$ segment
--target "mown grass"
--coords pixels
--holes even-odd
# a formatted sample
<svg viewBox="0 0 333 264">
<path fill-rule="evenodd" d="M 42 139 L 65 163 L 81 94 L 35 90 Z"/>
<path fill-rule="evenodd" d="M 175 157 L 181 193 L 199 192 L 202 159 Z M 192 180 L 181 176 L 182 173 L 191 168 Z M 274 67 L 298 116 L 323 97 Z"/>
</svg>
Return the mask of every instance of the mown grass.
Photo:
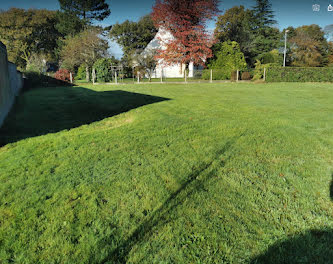
<svg viewBox="0 0 333 264">
<path fill-rule="evenodd" d="M 0 133 L 3 146 L 0 151 L 0 263 L 7 263 L 331 263 L 333 258 L 333 214 L 331 182 L 333 171 L 333 87 L 329 84 L 281 84 L 215 84 L 99 86 L 44 88 L 28 91 L 20 97 Z"/>
</svg>

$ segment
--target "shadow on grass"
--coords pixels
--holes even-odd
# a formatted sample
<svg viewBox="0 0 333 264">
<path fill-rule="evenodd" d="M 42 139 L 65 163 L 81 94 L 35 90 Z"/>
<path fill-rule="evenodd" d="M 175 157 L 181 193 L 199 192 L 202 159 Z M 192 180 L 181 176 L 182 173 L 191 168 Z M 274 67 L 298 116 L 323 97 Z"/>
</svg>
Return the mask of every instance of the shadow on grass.
<svg viewBox="0 0 333 264">
<path fill-rule="evenodd" d="M 175 210 L 185 202 L 190 196 L 199 191 L 204 189 L 205 184 L 213 177 L 216 175 L 217 169 L 218 168 L 224 167 L 229 158 L 229 157 L 222 160 L 221 156 L 227 152 L 231 148 L 238 138 L 239 137 L 232 139 L 225 144 L 221 150 L 216 153 L 215 157 L 211 162 L 202 164 L 197 168 L 193 168 L 191 174 L 187 176 L 187 181 L 176 191 L 170 195 L 168 199 L 143 222 L 133 233 L 102 261 L 102 263 L 126 263 L 128 259 L 129 254 L 134 246 L 139 244 L 142 242 L 147 241 L 152 234 L 160 229 L 169 222 L 174 221 L 179 215 L 175 214 Z M 218 166 L 213 166 L 216 161 Z"/>
<path fill-rule="evenodd" d="M 146 105 L 164 101 L 170 99 L 124 91 L 119 90 L 98 92 L 92 90 L 79 87 L 53 87 L 51 88 L 45 88 L 33 89 L 22 94 L 17 100 L 11 112 L 0 130 L 0 146 L 23 139 L 57 132 L 77 127 L 104 119 Z"/>
<path fill-rule="evenodd" d="M 333 264 L 333 230 L 328 228 L 321 230 L 310 230 L 284 241 L 278 242 L 272 246 L 262 255 L 252 260 L 251 264 L 285 264 L 289 263 L 298 264 Z M 332 176 L 332 180 L 330 186 L 330 196 L 332 202 L 333 200 L 333 173 Z"/>
<path fill-rule="evenodd" d="M 333 203 L 333 173 L 332 175 L 332 179 L 330 187 L 330 192 L 331 200 Z"/>
</svg>

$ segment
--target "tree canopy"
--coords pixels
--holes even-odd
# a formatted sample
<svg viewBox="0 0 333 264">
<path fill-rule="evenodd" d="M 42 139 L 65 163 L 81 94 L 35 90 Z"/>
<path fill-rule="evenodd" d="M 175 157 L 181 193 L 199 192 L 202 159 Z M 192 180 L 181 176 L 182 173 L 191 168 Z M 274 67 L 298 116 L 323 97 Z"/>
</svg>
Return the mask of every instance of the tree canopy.
<svg viewBox="0 0 333 264">
<path fill-rule="evenodd" d="M 246 9 L 242 6 L 236 6 L 229 9 L 223 15 L 219 16 L 216 24 L 215 35 L 219 43 L 230 40 L 238 42 L 241 50 L 244 54 L 247 62 L 250 66 L 254 66 L 256 60 L 261 58 L 264 54 L 268 53 L 274 49 L 278 49 L 281 44 L 281 32 L 276 28 L 274 26 L 276 22 L 272 8 L 272 6 L 268 0 L 256 0 L 256 5 L 251 9 Z"/>
<path fill-rule="evenodd" d="M 7 47 L 9 60 L 17 64 L 20 68 L 24 68 L 32 53 L 43 54 L 50 57 L 54 57 L 58 39 L 60 35 L 55 26 L 57 22 L 56 13 L 55 11 L 30 9 L 28 10 L 12 8 L 7 11 L 0 11 L 0 39 Z"/>
<path fill-rule="evenodd" d="M 188 65 L 191 61 L 197 64 L 204 65 L 207 58 L 212 57 L 211 44 L 212 46 L 210 35 L 206 30 L 205 26 L 207 21 L 214 18 L 218 13 L 218 0 L 157 0 L 155 6 L 153 6 L 152 18 L 157 28 L 163 28 L 171 33 L 174 38 L 164 43 L 165 49 L 161 49 L 159 52 L 159 56 L 166 64 L 181 63 Z"/>
<path fill-rule="evenodd" d="M 292 33 L 291 37 L 289 41 L 291 44 L 291 64 L 294 66 L 300 66 L 305 67 L 310 66 L 314 67 L 319 66 L 324 66 L 328 64 L 328 59 L 330 52 L 329 45 L 325 37 L 324 31 L 317 25 L 310 25 L 308 26 L 302 26 L 295 29 L 290 33 Z"/>
<path fill-rule="evenodd" d="M 157 31 L 152 20 L 150 15 L 147 15 L 140 18 L 138 22 L 134 22 L 127 20 L 121 24 L 117 23 L 114 25 L 112 27 L 109 34 L 110 38 L 116 41 L 122 48 L 125 56 L 129 56 L 132 52 L 133 53 L 137 51 L 142 51 L 149 43 L 154 37 Z"/>
<path fill-rule="evenodd" d="M 94 20 L 101 21 L 103 20 L 110 15 L 111 12 L 108 5 L 105 0 L 59 0 L 60 6 L 61 9 L 67 13 L 73 14 L 89 22 L 91 22 Z"/>
<path fill-rule="evenodd" d="M 239 45 L 241 50 L 244 54 L 246 59 L 250 61 L 251 55 L 251 42 L 253 38 L 253 33 L 254 23 L 255 19 L 252 11 L 244 8 L 244 6 L 235 6 L 225 11 L 224 15 L 219 16 L 217 21 L 216 26 L 214 33 L 217 40 L 221 43 L 227 41 L 236 41 Z"/>
<path fill-rule="evenodd" d="M 257 28 L 259 29 L 263 29 L 264 27 L 268 27 L 273 25 L 277 23 L 277 21 L 273 18 L 275 18 L 274 13 L 272 9 L 272 5 L 269 0 L 256 0 L 256 3 L 254 7 L 253 8 L 254 15 L 256 19 Z"/>
<path fill-rule="evenodd" d="M 231 71 L 232 70 L 243 70 L 247 68 L 247 65 L 245 60 L 244 55 L 241 51 L 238 43 L 234 41 L 225 41 L 227 42 L 220 43 L 216 46 L 218 46 L 216 53 L 216 59 L 212 61 L 209 67 L 209 68 L 214 69 L 227 69 Z"/>
<path fill-rule="evenodd" d="M 107 56 L 108 42 L 100 36 L 101 31 L 95 28 L 91 28 L 84 31 L 73 37 L 67 38 L 61 51 L 61 59 L 63 67 L 72 70 L 82 64 L 85 64 L 89 67 L 93 66 L 93 65 L 97 59 Z"/>
</svg>

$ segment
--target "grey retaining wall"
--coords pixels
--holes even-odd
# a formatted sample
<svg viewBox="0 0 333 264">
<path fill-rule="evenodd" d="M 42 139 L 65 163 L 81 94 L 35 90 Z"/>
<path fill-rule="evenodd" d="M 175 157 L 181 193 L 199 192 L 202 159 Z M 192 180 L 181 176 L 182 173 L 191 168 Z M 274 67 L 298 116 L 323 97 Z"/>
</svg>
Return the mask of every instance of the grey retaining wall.
<svg viewBox="0 0 333 264">
<path fill-rule="evenodd" d="M 17 71 L 15 64 L 8 62 L 6 46 L 0 42 L 0 126 L 2 125 L 4 120 L 8 114 L 10 110 L 13 105 L 15 98 L 19 93 L 23 85 L 23 81 L 22 74 Z"/>
</svg>

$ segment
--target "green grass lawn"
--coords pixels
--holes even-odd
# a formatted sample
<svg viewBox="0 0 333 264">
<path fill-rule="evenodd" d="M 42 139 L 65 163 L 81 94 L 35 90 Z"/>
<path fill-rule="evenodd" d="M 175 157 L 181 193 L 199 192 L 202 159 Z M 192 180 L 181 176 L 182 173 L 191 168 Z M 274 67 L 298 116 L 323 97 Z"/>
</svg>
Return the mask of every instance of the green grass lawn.
<svg viewBox="0 0 333 264">
<path fill-rule="evenodd" d="M 304 263 L 333 263 L 333 189 L 331 185 L 333 173 L 333 84 L 280 84 L 239 84 L 137 85 L 42 88 L 28 91 L 19 97 L 14 109 L 0 131 L 0 233 L 0 263 Z"/>
</svg>

